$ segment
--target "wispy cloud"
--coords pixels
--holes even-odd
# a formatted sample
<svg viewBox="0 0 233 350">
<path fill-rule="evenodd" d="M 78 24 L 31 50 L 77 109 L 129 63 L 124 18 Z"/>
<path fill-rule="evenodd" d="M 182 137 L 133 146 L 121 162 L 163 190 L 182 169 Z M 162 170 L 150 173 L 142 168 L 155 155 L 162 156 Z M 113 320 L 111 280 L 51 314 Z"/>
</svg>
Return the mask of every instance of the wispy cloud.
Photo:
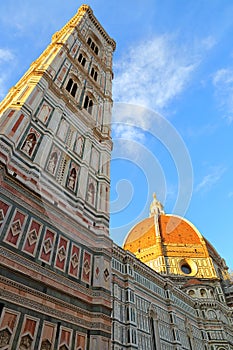
<svg viewBox="0 0 233 350">
<path fill-rule="evenodd" d="M 9 61 L 12 61 L 13 61 L 15 57 L 13 53 L 13 52 L 8 49 L 0 48 L 0 69 L 1 73 L 0 82 L 0 99 L 1 99 L 5 96 L 7 88 L 6 87 L 6 83 L 8 79 L 8 72 L 9 72 L 11 68 L 12 62 L 11 63 L 11 65 L 9 65 Z"/>
<path fill-rule="evenodd" d="M 0 48 L 0 63 L 11 60 L 13 60 L 14 56 L 12 52 L 10 50 L 6 49 L 4 49 Z"/>
<path fill-rule="evenodd" d="M 6 94 L 5 81 L 1 76 L 0 79 L 0 99 L 2 99 L 5 95 Z"/>
<path fill-rule="evenodd" d="M 233 122 L 233 68 L 224 68 L 219 70 L 213 75 L 213 84 L 215 88 L 215 91 L 217 99 L 221 109 L 223 112 L 223 118 L 225 118 L 229 125 Z"/>
<path fill-rule="evenodd" d="M 200 43 L 202 45 L 203 49 L 209 50 L 213 48 L 216 44 L 217 43 L 216 38 L 213 37 L 213 36 L 209 36 L 207 37 L 202 39 Z"/>
<path fill-rule="evenodd" d="M 126 140 L 134 140 L 139 142 L 143 142 L 145 139 L 145 134 L 139 129 L 133 126 L 126 125 L 120 124 L 113 124 L 113 138 L 122 138 Z"/>
<path fill-rule="evenodd" d="M 130 48 L 126 54 L 117 60 L 114 66 L 115 76 L 113 87 L 114 100 L 117 102 L 125 102 L 140 105 L 162 112 L 174 98 L 181 94 L 190 82 L 194 72 L 202 61 L 204 54 L 214 46 L 216 42 L 214 38 L 210 36 L 198 41 L 198 43 L 192 47 L 181 45 L 178 38 L 174 35 L 161 35 L 142 42 L 136 43 Z"/>
<path fill-rule="evenodd" d="M 25 0 L 23 1 L 19 1 L 17 5 L 17 11 L 15 11 L 15 5 L 11 1 L 7 7 L 8 15 L 1 14 L 0 17 L 1 21 L 4 25 L 15 29 L 14 35 L 19 36 L 26 33 L 31 34 L 28 30 L 34 33 L 35 30 L 35 26 L 39 24 L 40 31 L 44 26 L 48 17 L 51 13 L 50 11 L 46 11 L 44 6 L 42 2 L 37 2 L 30 6 L 31 4 L 29 0 Z M 51 21 L 53 22 L 54 20 L 52 17 Z"/>
<path fill-rule="evenodd" d="M 195 192 L 205 191 L 209 191 L 222 177 L 226 170 L 226 168 L 225 167 L 217 166 L 218 167 L 213 167 L 208 174 L 204 176 L 200 183 L 196 185 Z"/>
<path fill-rule="evenodd" d="M 143 106 L 159 110 L 163 109 L 168 103 L 182 91 L 188 82 L 191 74 L 200 62 L 187 53 L 185 48 L 178 47 L 167 34 L 144 42 L 135 44 L 135 46 L 130 48 L 127 54 L 115 63 L 115 78 L 113 87 L 114 99 L 119 102 L 123 102 L 143 105 Z"/>
</svg>

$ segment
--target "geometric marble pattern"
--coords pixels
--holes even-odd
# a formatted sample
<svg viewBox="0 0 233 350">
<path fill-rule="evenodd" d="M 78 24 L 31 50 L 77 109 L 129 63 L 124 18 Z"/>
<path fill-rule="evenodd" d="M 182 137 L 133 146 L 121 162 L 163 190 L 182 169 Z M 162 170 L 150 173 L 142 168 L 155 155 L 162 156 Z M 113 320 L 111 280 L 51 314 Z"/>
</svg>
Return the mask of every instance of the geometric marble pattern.
<svg viewBox="0 0 233 350">
<path fill-rule="evenodd" d="M 71 263 L 74 269 L 75 268 L 77 267 L 79 263 L 79 259 L 76 253 L 72 256 L 71 261 Z"/>
<path fill-rule="evenodd" d="M 60 261 L 62 262 L 66 257 L 66 251 L 64 247 L 65 246 L 61 246 L 58 251 L 58 254 L 57 254 Z"/>
<path fill-rule="evenodd" d="M 90 264 L 88 260 L 86 260 L 85 259 L 83 268 L 86 275 L 90 272 Z"/>
<path fill-rule="evenodd" d="M 106 282 L 109 278 L 110 274 L 107 268 L 104 270 L 104 276 Z"/>
<path fill-rule="evenodd" d="M 37 233 L 35 229 L 34 229 L 28 233 L 28 239 L 29 245 L 32 245 L 36 243 L 37 239 Z"/>
<path fill-rule="evenodd" d="M 16 221 L 12 223 L 11 228 L 11 232 L 13 236 L 16 236 L 20 234 L 21 232 L 21 224 L 20 220 L 16 220 Z"/>
<path fill-rule="evenodd" d="M 2 223 L 5 217 L 3 209 L 0 209 L 0 223 Z"/>
<path fill-rule="evenodd" d="M 52 243 L 51 238 L 49 238 L 45 240 L 43 246 L 43 248 L 46 254 L 47 254 L 51 251 L 53 246 Z"/>
</svg>

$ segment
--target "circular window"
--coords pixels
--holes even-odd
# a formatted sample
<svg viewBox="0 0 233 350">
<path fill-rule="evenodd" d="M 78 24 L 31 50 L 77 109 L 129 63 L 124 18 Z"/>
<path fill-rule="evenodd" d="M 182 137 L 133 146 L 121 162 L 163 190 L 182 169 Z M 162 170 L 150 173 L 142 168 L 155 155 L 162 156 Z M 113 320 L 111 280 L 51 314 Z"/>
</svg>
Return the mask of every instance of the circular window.
<svg viewBox="0 0 233 350">
<path fill-rule="evenodd" d="M 205 289 L 201 289 L 200 292 L 202 298 L 203 296 L 203 298 L 207 296 L 206 290 Z"/>
<path fill-rule="evenodd" d="M 189 290 L 188 293 L 189 296 L 194 296 L 195 294 L 194 290 Z"/>
<path fill-rule="evenodd" d="M 192 270 L 190 266 L 186 261 L 185 264 L 184 262 L 181 266 L 181 269 L 184 274 L 191 274 Z"/>
<path fill-rule="evenodd" d="M 195 276 L 197 274 L 198 270 L 196 263 L 191 259 L 185 258 L 183 259 L 181 259 L 179 263 L 180 273 L 184 275 Z"/>
</svg>

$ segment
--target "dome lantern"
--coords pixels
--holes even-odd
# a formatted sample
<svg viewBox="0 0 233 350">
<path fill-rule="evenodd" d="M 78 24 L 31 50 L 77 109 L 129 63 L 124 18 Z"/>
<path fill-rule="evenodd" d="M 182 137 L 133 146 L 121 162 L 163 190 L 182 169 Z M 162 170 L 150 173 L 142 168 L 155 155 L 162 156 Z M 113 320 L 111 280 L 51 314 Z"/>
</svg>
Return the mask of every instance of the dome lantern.
<svg viewBox="0 0 233 350">
<path fill-rule="evenodd" d="M 149 216 L 151 217 L 156 215 L 157 216 L 161 215 L 159 214 L 164 214 L 164 209 L 162 204 L 158 200 L 155 193 L 153 195 L 153 200 L 150 206 L 150 212 Z"/>
</svg>

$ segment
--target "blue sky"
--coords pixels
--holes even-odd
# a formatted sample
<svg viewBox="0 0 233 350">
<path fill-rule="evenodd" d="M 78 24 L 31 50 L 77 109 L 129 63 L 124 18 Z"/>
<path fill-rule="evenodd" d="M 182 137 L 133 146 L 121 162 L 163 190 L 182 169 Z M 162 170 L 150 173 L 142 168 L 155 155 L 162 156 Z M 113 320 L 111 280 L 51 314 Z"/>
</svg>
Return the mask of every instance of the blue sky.
<svg viewBox="0 0 233 350">
<path fill-rule="evenodd" d="M 157 197 L 163 202 L 166 212 L 183 215 L 192 222 L 226 260 L 229 267 L 233 270 L 233 241 L 232 237 L 233 229 L 231 218 L 233 214 L 233 158 L 231 153 L 233 144 L 232 136 L 233 132 L 233 2 L 229 0 L 143 0 L 113 1 L 94 0 L 89 2 L 96 16 L 110 35 L 116 40 L 117 47 L 114 57 L 114 68 L 113 97 L 115 102 L 113 112 L 113 133 L 114 145 L 111 171 L 112 179 L 111 202 L 111 234 L 114 240 L 121 245 L 130 227 L 147 216 L 153 192 L 157 192 Z M 66 1 L 58 0 L 39 1 L 25 0 L 0 1 L 0 98 L 4 97 L 10 87 L 15 84 L 18 80 L 49 43 L 53 33 L 61 28 L 76 12 L 82 2 L 75 0 Z"/>
</svg>

